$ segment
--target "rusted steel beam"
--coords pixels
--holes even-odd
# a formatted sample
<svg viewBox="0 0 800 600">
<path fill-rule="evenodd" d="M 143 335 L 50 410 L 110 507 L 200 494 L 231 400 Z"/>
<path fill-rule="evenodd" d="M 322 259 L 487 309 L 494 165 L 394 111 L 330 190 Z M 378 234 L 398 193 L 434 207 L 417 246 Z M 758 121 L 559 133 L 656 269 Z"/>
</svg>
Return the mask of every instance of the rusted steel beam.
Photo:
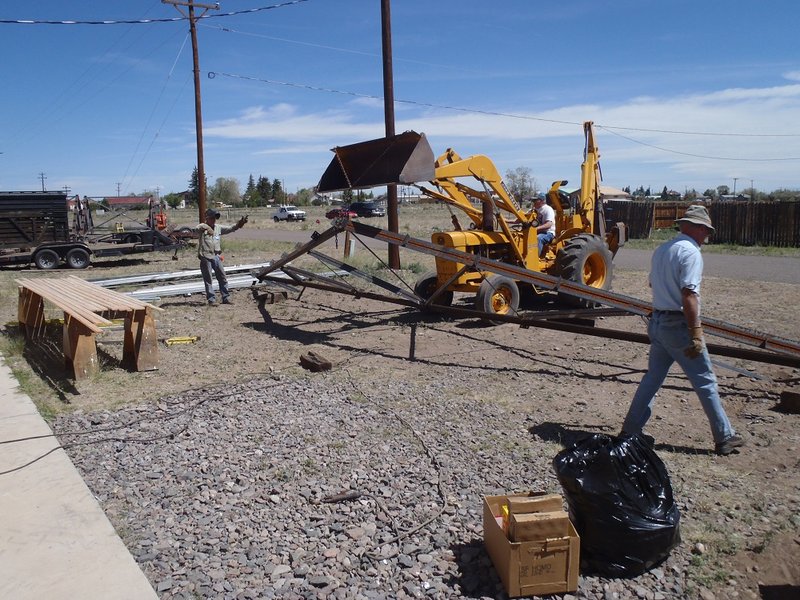
<svg viewBox="0 0 800 600">
<path fill-rule="evenodd" d="M 652 304 L 635 298 L 565 280 L 539 272 L 531 271 L 519 266 L 503 263 L 408 236 L 404 236 L 356 222 L 349 222 L 344 226 L 347 230 L 392 244 L 457 262 L 470 265 L 478 271 L 487 271 L 507 276 L 518 281 L 523 281 L 548 290 L 559 290 L 589 301 L 620 309 L 632 314 L 648 317 L 653 313 Z M 728 340 L 795 357 L 800 357 L 800 342 L 750 330 L 717 320 L 703 318 L 705 332 Z M 502 315 L 492 315 L 492 320 L 499 321 Z"/>
</svg>

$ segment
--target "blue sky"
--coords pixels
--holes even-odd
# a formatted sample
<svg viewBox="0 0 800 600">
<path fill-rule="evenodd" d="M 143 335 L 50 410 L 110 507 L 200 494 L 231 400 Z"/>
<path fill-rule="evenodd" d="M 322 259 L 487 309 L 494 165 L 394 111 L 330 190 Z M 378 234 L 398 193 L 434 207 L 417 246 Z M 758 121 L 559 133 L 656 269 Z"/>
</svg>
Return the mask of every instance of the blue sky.
<svg viewBox="0 0 800 600">
<path fill-rule="evenodd" d="M 452 146 L 460 155 L 487 154 L 501 171 L 529 167 L 541 188 L 560 178 L 577 185 L 583 149 L 582 121 L 595 121 L 605 185 L 702 190 L 723 185 L 767 191 L 800 186 L 800 45 L 797 41 L 800 5 L 796 0 L 558 0 L 460 0 L 456 2 L 394 0 L 391 5 L 396 129 L 425 132 L 436 155 Z M 0 24 L 3 86 L 0 103 L 0 190 L 35 190 L 44 187 L 93 197 L 157 190 L 162 194 L 185 189 L 196 160 L 191 45 L 186 21 L 141 24 Z M 206 172 L 210 186 L 218 176 L 238 179 L 243 190 L 249 175 L 281 179 L 289 192 L 316 184 L 332 156 L 330 148 L 384 135 L 380 0 L 307 0 L 262 11 L 203 19 L 198 25 Z M 182 13 L 159 0 L 105 0 L 10 2 L 0 4 L 0 20 L 72 21 L 177 19 Z M 222 0 L 216 15 L 278 5 L 279 1 Z"/>
</svg>

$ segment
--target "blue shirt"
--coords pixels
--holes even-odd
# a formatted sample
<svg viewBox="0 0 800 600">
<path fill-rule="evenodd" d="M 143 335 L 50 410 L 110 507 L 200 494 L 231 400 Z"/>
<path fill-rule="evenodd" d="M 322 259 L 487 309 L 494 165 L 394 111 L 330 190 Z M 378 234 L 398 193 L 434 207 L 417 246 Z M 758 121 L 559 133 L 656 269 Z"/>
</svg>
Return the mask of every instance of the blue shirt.
<svg viewBox="0 0 800 600">
<path fill-rule="evenodd" d="M 686 234 L 679 234 L 674 238 L 658 247 L 652 257 L 649 279 L 653 298 L 653 306 L 655 310 L 682 311 L 682 289 L 687 289 L 697 294 L 699 300 L 703 268 L 703 260 L 699 244 Z"/>
</svg>

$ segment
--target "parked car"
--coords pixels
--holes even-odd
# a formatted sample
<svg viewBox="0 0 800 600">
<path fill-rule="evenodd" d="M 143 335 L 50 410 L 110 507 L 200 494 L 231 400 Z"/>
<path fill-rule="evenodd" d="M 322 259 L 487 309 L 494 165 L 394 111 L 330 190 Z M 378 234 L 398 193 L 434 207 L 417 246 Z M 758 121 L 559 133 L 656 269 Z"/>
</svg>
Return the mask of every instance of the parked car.
<svg viewBox="0 0 800 600">
<path fill-rule="evenodd" d="M 299 209 L 295 206 L 291 205 L 286 205 L 284 206 L 280 206 L 273 214 L 273 219 L 275 222 L 286 221 L 306 221 L 306 212 Z"/>
<path fill-rule="evenodd" d="M 349 219 L 357 216 L 357 213 L 349 208 L 345 207 L 337 207 L 332 209 L 325 213 L 325 217 L 329 219 L 338 219 L 340 218 Z"/>
<path fill-rule="evenodd" d="M 355 202 L 350 205 L 350 210 L 356 213 L 357 216 L 362 217 L 381 217 L 386 215 L 386 212 L 384 208 L 374 202 L 368 201 L 364 202 Z"/>
</svg>

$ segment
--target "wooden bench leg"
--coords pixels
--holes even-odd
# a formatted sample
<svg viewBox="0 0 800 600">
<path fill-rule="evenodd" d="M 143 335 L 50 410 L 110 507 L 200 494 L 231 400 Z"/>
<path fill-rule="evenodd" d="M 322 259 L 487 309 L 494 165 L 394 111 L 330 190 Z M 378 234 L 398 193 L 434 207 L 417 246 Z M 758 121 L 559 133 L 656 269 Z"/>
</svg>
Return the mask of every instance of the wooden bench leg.
<svg viewBox="0 0 800 600">
<path fill-rule="evenodd" d="M 154 319 L 150 307 L 142 310 L 129 311 L 125 318 L 125 333 L 123 351 L 123 366 L 138 371 L 156 370 L 158 366 L 158 356 L 157 337 Z"/>
<path fill-rule="evenodd" d="M 99 373 L 100 367 L 97 353 L 94 333 L 81 323 L 65 313 L 63 332 L 63 346 L 66 368 L 73 373 L 75 380 L 82 380 L 87 379 Z"/>
<path fill-rule="evenodd" d="M 27 338 L 32 338 L 42 333 L 44 322 L 44 303 L 42 297 L 24 288 L 19 288 L 18 311 L 18 320 L 21 329 Z"/>
</svg>

